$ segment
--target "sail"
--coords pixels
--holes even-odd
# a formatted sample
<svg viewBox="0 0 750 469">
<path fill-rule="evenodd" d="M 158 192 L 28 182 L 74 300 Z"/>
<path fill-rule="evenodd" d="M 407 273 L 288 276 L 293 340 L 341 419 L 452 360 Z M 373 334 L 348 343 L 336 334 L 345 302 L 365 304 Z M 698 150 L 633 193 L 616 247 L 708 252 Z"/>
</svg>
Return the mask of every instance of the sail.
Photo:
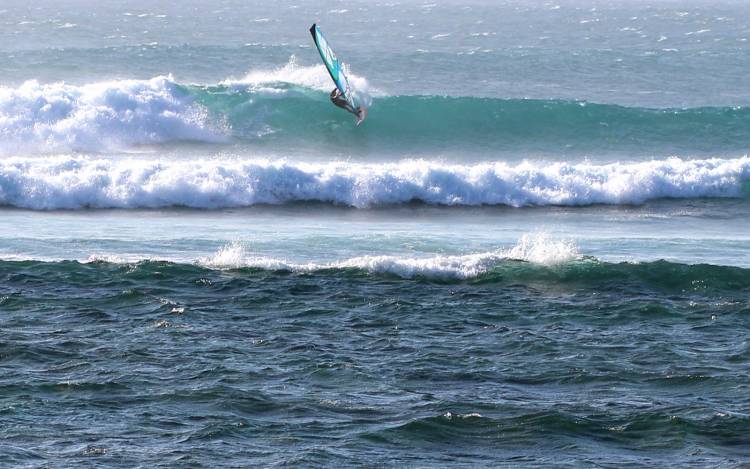
<svg viewBox="0 0 750 469">
<path fill-rule="evenodd" d="M 327 69 L 336 86 L 340 91 L 347 102 L 353 109 L 358 109 L 359 105 L 356 100 L 352 89 L 343 68 L 343 63 L 339 61 L 335 54 L 331 48 L 317 25 L 313 24 L 310 30 L 315 42 L 316 46 Z"/>
</svg>

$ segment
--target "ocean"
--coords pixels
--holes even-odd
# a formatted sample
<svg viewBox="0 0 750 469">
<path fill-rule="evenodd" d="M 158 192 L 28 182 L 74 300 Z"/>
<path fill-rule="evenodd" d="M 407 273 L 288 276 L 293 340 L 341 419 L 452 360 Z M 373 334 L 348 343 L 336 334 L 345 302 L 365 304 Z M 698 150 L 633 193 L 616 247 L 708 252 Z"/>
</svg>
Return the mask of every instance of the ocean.
<svg viewBox="0 0 750 469">
<path fill-rule="evenodd" d="M 750 155 L 750 3 L 725 0 L 394 1 L 226 0 L 95 2 L 88 0 L 5 1 L 0 6 L 0 462 L 6 467 L 665 467 L 734 467 L 750 464 Z M 346 65 L 353 85 L 370 107 L 363 124 L 328 101 L 333 85 L 307 30 L 315 21 Z"/>
</svg>

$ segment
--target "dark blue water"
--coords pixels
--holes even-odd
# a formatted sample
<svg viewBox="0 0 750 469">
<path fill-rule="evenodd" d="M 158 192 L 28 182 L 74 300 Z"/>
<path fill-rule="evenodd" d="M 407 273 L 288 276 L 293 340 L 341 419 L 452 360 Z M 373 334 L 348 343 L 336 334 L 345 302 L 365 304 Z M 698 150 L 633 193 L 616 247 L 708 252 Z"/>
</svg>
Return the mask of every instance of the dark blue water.
<svg viewBox="0 0 750 469">
<path fill-rule="evenodd" d="M 585 259 L 555 268 L 505 260 L 485 274 L 471 280 L 438 282 L 425 278 L 405 279 L 353 269 L 326 269 L 305 274 L 254 269 L 218 271 L 187 265 L 147 262 L 137 264 L 0 262 L 0 367 L 1 448 L 7 465 L 142 467 L 332 466 L 351 465 L 492 467 L 525 463 L 549 465 L 709 465 L 738 463 L 750 457 L 749 388 L 750 273 L 746 269 L 669 263 L 611 264 Z"/>
</svg>

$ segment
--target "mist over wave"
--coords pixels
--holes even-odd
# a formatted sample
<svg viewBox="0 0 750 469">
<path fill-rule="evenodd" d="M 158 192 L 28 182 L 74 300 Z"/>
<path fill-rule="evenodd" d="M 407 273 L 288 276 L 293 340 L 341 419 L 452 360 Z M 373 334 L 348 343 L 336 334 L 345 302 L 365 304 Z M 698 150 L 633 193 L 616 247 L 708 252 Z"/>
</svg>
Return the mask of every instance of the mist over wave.
<svg viewBox="0 0 750 469">
<path fill-rule="evenodd" d="M 466 165 L 419 160 L 403 160 L 391 163 L 358 163 L 337 161 L 322 163 L 259 160 L 235 158 L 198 159 L 161 159 L 125 158 L 109 159 L 79 156 L 13 157 L 0 160 L 0 204 L 27 209 L 152 208 L 177 206 L 208 209 L 302 202 L 319 202 L 361 208 L 416 202 L 450 206 L 501 205 L 516 207 L 553 205 L 636 204 L 659 198 L 740 197 L 743 193 L 743 185 L 750 177 L 750 158 L 691 160 L 675 158 L 634 163 L 615 163 L 609 164 L 524 162 L 513 166 L 499 161 Z"/>
<path fill-rule="evenodd" d="M 296 57 L 292 55 L 286 65 L 270 70 L 252 70 L 241 78 L 229 78 L 218 84 L 240 92 L 248 90 L 252 91 L 281 92 L 285 91 L 290 85 L 305 89 L 330 92 L 334 86 L 324 64 L 308 66 L 298 64 Z M 376 89 L 371 89 L 370 85 L 365 78 L 351 72 L 346 64 L 344 64 L 351 86 L 367 101 L 371 101 L 371 94 L 381 97 L 388 96 L 381 91 Z"/>
</svg>

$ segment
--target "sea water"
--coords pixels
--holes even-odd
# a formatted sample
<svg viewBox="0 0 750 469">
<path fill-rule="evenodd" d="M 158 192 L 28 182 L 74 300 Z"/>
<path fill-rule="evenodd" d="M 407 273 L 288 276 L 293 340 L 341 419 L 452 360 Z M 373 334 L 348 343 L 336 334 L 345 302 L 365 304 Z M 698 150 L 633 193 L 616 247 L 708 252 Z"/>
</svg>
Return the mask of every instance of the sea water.
<svg viewBox="0 0 750 469">
<path fill-rule="evenodd" d="M 250 1 L 120 2 L 8 0 L 0 9 L 0 461 L 20 467 L 505 466 L 735 465 L 750 462 L 750 85 L 750 6 L 741 1 L 421 1 L 377 2 Z M 372 102 L 362 126 L 327 99 L 333 86 L 307 30 L 316 21 L 348 68 L 353 85 Z"/>
</svg>

